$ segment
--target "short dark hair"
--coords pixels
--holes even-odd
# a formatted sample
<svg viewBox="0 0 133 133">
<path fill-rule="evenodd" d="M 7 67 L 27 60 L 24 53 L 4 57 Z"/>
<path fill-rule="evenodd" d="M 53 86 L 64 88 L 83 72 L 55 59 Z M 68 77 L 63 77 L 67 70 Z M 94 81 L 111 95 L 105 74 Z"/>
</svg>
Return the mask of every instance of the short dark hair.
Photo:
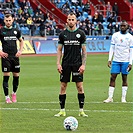
<svg viewBox="0 0 133 133">
<path fill-rule="evenodd" d="M 77 15 L 73 12 L 71 12 L 67 15 L 75 15 L 75 16 Z"/>
<path fill-rule="evenodd" d="M 6 14 L 3 16 L 7 18 L 11 16 L 12 18 L 12 14 Z"/>
</svg>

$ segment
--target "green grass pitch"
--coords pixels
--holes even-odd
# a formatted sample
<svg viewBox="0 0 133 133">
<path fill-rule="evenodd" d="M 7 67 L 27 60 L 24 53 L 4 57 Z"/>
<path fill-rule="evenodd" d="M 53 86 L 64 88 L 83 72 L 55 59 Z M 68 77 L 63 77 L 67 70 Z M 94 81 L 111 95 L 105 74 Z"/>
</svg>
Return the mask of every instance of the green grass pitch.
<svg viewBox="0 0 133 133">
<path fill-rule="evenodd" d="M 103 100 L 107 98 L 108 92 L 108 87 L 110 75 L 110 70 L 107 66 L 108 54 L 98 54 L 96 55 L 92 54 L 88 54 L 86 69 L 84 76 L 84 82 L 85 96 L 86 96 L 84 109 L 86 114 L 90 116 L 87 118 L 83 118 L 78 116 L 78 108 L 77 91 L 74 83 L 70 82 L 68 85 L 67 89 L 66 110 L 67 116 L 58 118 L 54 117 L 54 114 L 58 113 L 59 109 L 58 96 L 60 87 L 59 76 L 56 66 L 56 56 L 47 56 L 25 57 L 21 57 L 21 64 L 20 83 L 19 88 L 17 94 L 17 98 L 18 102 L 11 104 L 5 104 L 5 100 L 2 88 L 2 72 L 0 78 L 1 85 L 0 94 L 0 133 L 53 133 L 65 133 L 69 132 L 64 129 L 63 124 L 64 119 L 68 116 L 72 116 L 76 117 L 79 123 L 78 129 L 74 132 L 83 133 L 129 133 L 133 132 L 133 95 L 132 91 L 133 87 L 133 70 L 129 75 L 128 80 L 129 88 L 127 94 L 127 103 L 121 103 L 121 75 L 118 76 L 116 83 L 116 87 L 114 95 L 114 103 L 104 104 Z M 9 84 L 9 89 L 11 94 L 12 88 L 12 77 L 10 77 Z"/>
</svg>

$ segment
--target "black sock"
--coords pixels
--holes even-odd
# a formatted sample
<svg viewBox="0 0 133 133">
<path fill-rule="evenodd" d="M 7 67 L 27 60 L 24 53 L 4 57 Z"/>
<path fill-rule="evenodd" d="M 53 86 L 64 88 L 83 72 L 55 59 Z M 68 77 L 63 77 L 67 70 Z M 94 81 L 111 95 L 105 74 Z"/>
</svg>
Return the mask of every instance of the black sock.
<svg viewBox="0 0 133 133">
<path fill-rule="evenodd" d="M 19 76 L 17 77 L 13 76 L 13 92 L 15 93 L 17 91 L 19 82 Z"/>
<path fill-rule="evenodd" d="M 62 110 L 63 108 L 64 110 L 65 106 L 66 94 L 62 94 L 64 95 L 59 95 L 60 106 Z"/>
<path fill-rule="evenodd" d="M 9 95 L 8 94 L 8 84 L 9 76 L 3 76 L 3 88 L 5 96 Z"/>
<path fill-rule="evenodd" d="M 84 104 L 84 101 L 85 97 L 83 92 L 83 94 L 79 94 L 78 92 L 78 98 L 79 104 L 79 108 L 83 108 Z"/>
</svg>

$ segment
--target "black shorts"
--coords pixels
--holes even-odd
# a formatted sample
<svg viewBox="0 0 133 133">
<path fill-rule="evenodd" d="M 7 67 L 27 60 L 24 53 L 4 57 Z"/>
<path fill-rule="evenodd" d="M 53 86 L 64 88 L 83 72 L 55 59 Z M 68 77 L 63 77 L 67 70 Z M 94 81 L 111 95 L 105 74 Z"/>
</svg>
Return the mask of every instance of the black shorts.
<svg viewBox="0 0 133 133">
<path fill-rule="evenodd" d="M 62 74 L 60 76 L 60 81 L 63 82 L 70 82 L 70 79 L 72 73 L 72 82 L 83 82 L 83 74 L 79 74 L 79 70 L 78 72 L 80 66 L 82 65 L 74 66 L 63 65 L 62 67 L 63 71 L 62 69 Z"/>
<path fill-rule="evenodd" d="M 20 67 L 19 58 L 17 57 L 10 57 L 6 58 L 1 58 L 2 60 L 1 64 L 2 62 L 2 72 L 16 72 L 16 73 L 20 72 Z"/>
</svg>

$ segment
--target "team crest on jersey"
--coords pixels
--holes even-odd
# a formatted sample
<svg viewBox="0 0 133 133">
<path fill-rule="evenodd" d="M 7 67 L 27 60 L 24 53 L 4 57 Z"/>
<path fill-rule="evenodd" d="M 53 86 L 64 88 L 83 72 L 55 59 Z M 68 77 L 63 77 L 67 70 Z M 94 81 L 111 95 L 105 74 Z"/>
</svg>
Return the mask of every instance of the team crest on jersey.
<svg viewBox="0 0 133 133">
<path fill-rule="evenodd" d="M 76 34 L 76 37 L 79 38 L 82 36 L 80 34 Z"/>
<path fill-rule="evenodd" d="M 123 39 L 120 39 L 121 44 L 123 41 Z"/>
<path fill-rule="evenodd" d="M 17 34 L 17 31 L 14 31 L 14 34 Z"/>
</svg>

